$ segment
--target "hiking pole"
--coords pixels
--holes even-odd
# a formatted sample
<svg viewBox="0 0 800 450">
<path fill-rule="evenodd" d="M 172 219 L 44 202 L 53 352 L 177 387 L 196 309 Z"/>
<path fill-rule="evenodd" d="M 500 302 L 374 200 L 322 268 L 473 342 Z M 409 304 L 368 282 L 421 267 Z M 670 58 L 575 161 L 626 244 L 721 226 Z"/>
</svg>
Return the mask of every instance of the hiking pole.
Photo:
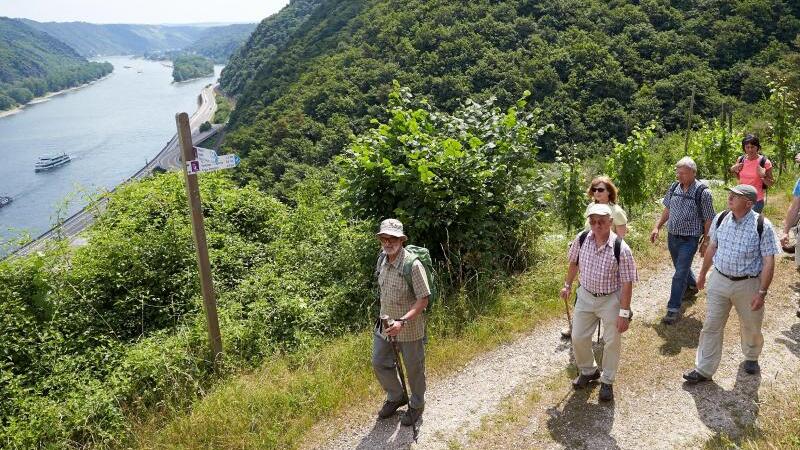
<svg viewBox="0 0 800 450">
<path fill-rule="evenodd" d="M 564 330 L 561 331 L 561 334 L 562 338 L 567 338 L 571 337 L 572 329 L 572 324 L 569 307 L 568 303 L 568 299 L 564 299 L 565 308 L 567 321 L 568 323 L 568 327 Z"/>
<path fill-rule="evenodd" d="M 403 370 L 401 362 L 401 359 L 396 336 L 387 336 L 392 345 L 397 372 L 400 380 L 405 398 L 410 399 L 407 389 Z M 393 325 L 394 321 L 387 315 L 382 315 L 380 318 L 383 330 L 386 330 Z"/>
</svg>

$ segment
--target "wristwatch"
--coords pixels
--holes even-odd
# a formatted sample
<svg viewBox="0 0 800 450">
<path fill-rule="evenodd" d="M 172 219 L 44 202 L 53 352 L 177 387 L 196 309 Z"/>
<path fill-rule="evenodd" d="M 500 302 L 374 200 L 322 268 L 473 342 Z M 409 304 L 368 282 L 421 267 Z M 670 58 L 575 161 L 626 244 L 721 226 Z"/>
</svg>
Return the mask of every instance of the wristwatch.
<svg viewBox="0 0 800 450">
<path fill-rule="evenodd" d="M 633 314 L 631 310 L 627 309 L 620 309 L 619 312 L 619 317 L 625 318 L 629 320 L 632 318 Z"/>
<path fill-rule="evenodd" d="M 763 289 L 759 289 L 758 292 L 760 294 L 764 296 L 768 293 L 768 290 Z"/>
</svg>

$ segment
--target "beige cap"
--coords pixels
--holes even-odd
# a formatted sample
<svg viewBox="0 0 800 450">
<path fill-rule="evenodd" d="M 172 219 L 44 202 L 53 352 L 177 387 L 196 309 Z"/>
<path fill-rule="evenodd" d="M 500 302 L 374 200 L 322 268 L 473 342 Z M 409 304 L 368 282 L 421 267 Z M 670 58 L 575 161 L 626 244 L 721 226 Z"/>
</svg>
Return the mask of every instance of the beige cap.
<svg viewBox="0 0 800 450">
<path fill-rule="evenodd" d="M 612 212 L 610 208 L 607 204 L 596 203 L 592 203 L 587 210 L 585 216 L 587 218 L 592 215 L 602 215 L 611 216 Z"/>
<path fill-rule="evenodd" d="M 377 234 L 378 236 L 383 235 L 398 237 L 407 238 L 403 230 L 403 224 L 399 220 L 395 219 L 386 219 L 381 222 L 379 231 Z"/>
</svg>

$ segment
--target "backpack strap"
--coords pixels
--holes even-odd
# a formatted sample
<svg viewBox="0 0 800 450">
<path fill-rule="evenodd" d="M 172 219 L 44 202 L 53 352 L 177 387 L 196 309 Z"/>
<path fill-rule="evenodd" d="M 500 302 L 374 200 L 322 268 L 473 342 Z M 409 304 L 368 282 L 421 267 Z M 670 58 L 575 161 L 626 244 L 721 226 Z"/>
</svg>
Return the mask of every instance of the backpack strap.
<svg viewBox="0 0 800 450">
<path fill-rule="evenodd" d="M 680 184 L 676 181 L 674 182 L 673 182 L 668 190 L 667 195 L 664 197 L 668 205 L 674 193 L 675 188 Z"/>
<path fill-rule="evenodd" d="M 698 185 L 695 192 L 695 201 L 697 210 L 698 218 L 702 219 L 703 216 L 702 211 L 702 193 L 707 189 L 706 185 L 698 181 L 697 183 Z"/>
<path fill-rule="evenodd" d="M 405 251 L 405 256 L 403 262 L 403 269 L 402 273 L 405 280 L 408 286 L 412 293 L 414 293 L 413 281 L 412 276 L 412 271 L 414 262 L 418 260 L 418 256 L 408 251 L 403 250 Z"/>
<path fill-rule="evenodd" d="M 757 227 L 756 227 L 758 235 L 760 241 L 763 234 L 764 224 L 764 217 L 762 214 L 758 214 L 756 223 Z M 715 229 L 718 229 L 724 219 L 731 211 L 726 208 L 719 216 L 716 221 Z"/>
<path fill-rule="evenodd" d="M 614 255 L 618 265 L 620 261 L 621 247 L 622 239 L 618 236 L 616 236 L 613 248 L 614 252 Z M 578 260 L 579 262 L 580 250 L 588 235 L 589 230 L 585 230 L 578 236 L 579 250 Z"/>
<path fill-rule="evenodd" d="M 765 155 L 761 155 L 760 159 L 759 164 L 761 168 L 765 168 L 766 162 L 767 162 L 767 158 Z"/>
<path fill-rule="evenodd" d="M 758 214 L 757 223 L 757 232 L 759 237 L 759 241 L 760 241 L 763 233 L 764 225 L 764 218 L 763 214 Z"/>
<path fill-rule="evenodd" d="M 380 270 L 387 256 L 384 251 L 380 251 L 380 252 L 377 259 L 375 271 L 375 277 L 377 278 L 380 272 Z"/>
<path fill-rule="evenodd" d="M 730 212 L 730 211 L 728 208 L 721 213 L 717 219 L 715 226 L 715 229 L 718 229 L 724 219 Z"/>
</svg>

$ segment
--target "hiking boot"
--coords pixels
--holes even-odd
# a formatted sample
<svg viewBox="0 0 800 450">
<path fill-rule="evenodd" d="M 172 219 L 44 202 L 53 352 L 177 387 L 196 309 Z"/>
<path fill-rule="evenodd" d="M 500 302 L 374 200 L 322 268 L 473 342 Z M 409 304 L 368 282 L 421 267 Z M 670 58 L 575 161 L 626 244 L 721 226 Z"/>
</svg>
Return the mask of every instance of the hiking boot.
<svg viewBox="0 0 800 450">
<path fill-rule="evenodd" d="M 593 374 L 588 375 L 580 374 L 572 381 L 573 387 L 575 389 L 582 389 L 586 387 L 590 381 L 596 380 L 600 378 L 600 371 L 596 370 Z"/>
<path fill-rule="evenodd" d="M 402 425 L 407 426 L 411 426 L 415 424 L 419 419 L 422 415 L 424 408 L 415 408 L 409 407 L 407 411 L 402 415 L 400 421 Z"/>
<path fill-rule="evenodd" d="M 613 386 L 614 385 L 600 382 L 601 385 L 599 393 L 599 400 L 605 402 L 610 401 L 614 399 Z"/>
<path fill-rule="evenodd" d="M 693 370 L 683 375 L 683 377 L 688 384 L 696 384 L 702 382 L 710 381 L 712 379 L 709 377 L 707 377 L 701 374 L 696 370 Z"/>
<path fill-rule="evenodd" d="M 661 323 L 667 325 L 672 325 L 676 323 L 679 319 L 680 317 L 680 312 L 678 311 L 668 311 L 665 316 L 661 319 Z"/>
<path fill-rule="evenodd" d="M 571 337 L 571 328 L 569 327 L 564 327 L 560 332 L 561 338 L 566 339 L 570 339 Z"/>
<path fill-rule="evenodd" d="M 385 419 L 394 415 L 398 408 L 399 408 L 409 403 L 407 397 L 397 401 L 385 401 L 382 407 L 378 413 L 378 419 Z"/>
<path fill-rule="evenodd" d="M 699 292 L 699 290 L 696 285 L 690 285 L 689 287 L 688 285 L 684 293 L 683 298 L 690 298 L 696 296 Z"/>
<path fill-rule="evenodd" d="M 746 373 L 752 375 L 760 373 L 760 366 L 757 360 L 746 360 L 744 363 L 744 369 Z"/>
</svg>

